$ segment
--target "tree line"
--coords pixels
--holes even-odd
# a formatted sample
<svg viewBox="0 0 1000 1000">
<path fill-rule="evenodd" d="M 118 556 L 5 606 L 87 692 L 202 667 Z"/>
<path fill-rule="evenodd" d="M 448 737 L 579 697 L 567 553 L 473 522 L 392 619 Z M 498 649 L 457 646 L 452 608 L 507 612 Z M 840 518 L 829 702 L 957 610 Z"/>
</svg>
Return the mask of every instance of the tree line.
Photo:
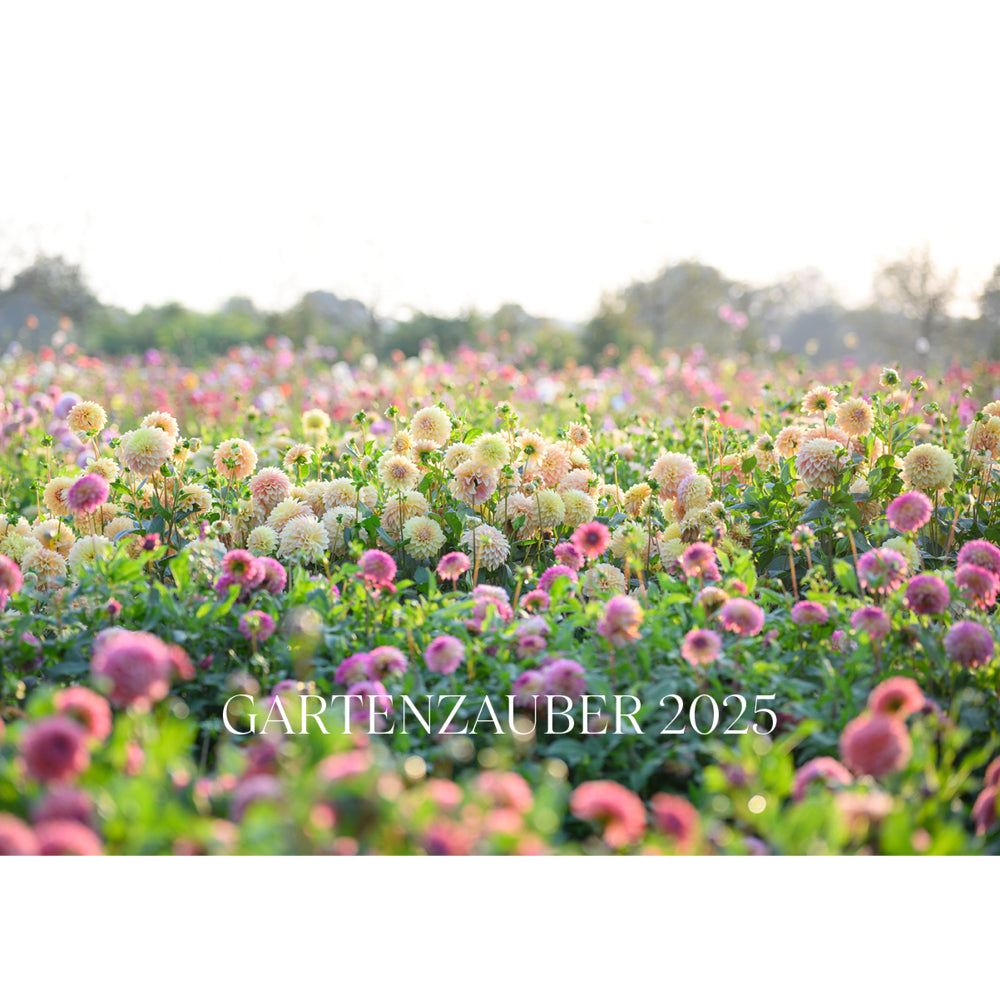
<svg viewBox="0 0 1000 1000">
<path fill-rule="evenodd" d="M 761 286 L 735 281 L 709 265 L 690 260 L 668 265 L 651 281 L 635 282 L 603 297 L 593 316 L 579 325 L 532 315 L 517 304 L 507 304 L 489 315 L 470 311 L 451 317 L 418 312 L 402 322 L 388 319 L 370 305 L 326 291 L 309 292 L 287 311 L 262 311 L 247 297 L 233 297 L 215 312 L 199 312 L 176 302 L 129 311 L 98 301 L 79 266 L 58 257 L 41 256 L 0 287 L 0 352 L 15 343 L 31 350 L 70 336 L 87 352 L 121 356 L 154 349 L 204 361 L 239 345 L 258 345 L 280 337 L 296 346 L 316 345 L 349 362 L 371 353 L 381 360 L 413 356 L 427 347 L 448 354 L 463 344 L 491 348 L 510 358 L 531 355 L 557 366 L 572 358 L 579 363 L 606 364 L 638 347 L 653 354 L 700 345 L 713 356 L 748 358 L 782 355 L 819 362 L 850 357 L 858 361 L 910 365 L 926 370 L 973 358 L 1000 358 L 1000 264 L 977 299 L 978 315 L 957 317 L 948 312 L 956 297 L 957 274 L 937 268 L 926 245 L 882 266 L 873 277 L 871 301 L 861 308 L 845 308 L 818 270 L 802 270 L 775 284 Z"/>
</svg>

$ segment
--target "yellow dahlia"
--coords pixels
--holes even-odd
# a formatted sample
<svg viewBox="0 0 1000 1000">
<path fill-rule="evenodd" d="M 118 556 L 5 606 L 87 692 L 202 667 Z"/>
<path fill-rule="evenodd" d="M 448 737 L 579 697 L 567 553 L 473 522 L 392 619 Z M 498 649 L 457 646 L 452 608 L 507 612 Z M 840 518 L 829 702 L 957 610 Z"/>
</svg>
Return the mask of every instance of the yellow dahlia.
<svg viewBox="0 0 1000 1000">
<path fill-rule="evenodd" d="M 309 480 L 297 487 L 293 487 L 291 491 L 292 496 L 309 504 L 317 518 L 321 518 L 325 510 L 325 495 L 328 485 L 325 481 Z"/>
<path fill-rule="evenodd" d="M 74 516 L 74 524 L 78 527 L 82 526 L 88 529 L 99 525 L 99 530 L 103 532 L 103 526 L 119 514 L 120 508 L 114 502 L 107 502 L 97 507 L 92 513 L 79 513 Z"/>
<path fill-rule="evenodd" d="M 874 424 L 874 415 L 870 406 L 863 398 L 855 396 L 849 398 L 838 405 L 836 409 L 836 426 L 850 437 L 863 437 L 870 433 Z"/>
<path fill-rule="evenodd" d="M 536 508 L 539 526 L 544 530 L 554 530 L 563 523 L 565 516 L 565 505 L 562 497 L 555 489 L 545 488 L 536 492 L 532 498 Z"/>
<path fill-rule="evenodd" d="M 621 505 L 630 516 L 637 518 L 643 517 L 647 513 L 652 495 L 652 490 L 646 482 L 640 482 L 628 489 L 621 500 Z"/>
<path fill-rule="evenodd" d="M 266 522 L 267 526 L 272 528 L 275 532 L 281 535 L 284 529 L 290 521 L 315 516 L 311 506 L 303 501 L 292 498 L 280 502 L 271 510 Z"/>
<path fill-rule="evenodd" d="M 945 449 L 936 445 L 927 443 L 913 447 L 903 459 L 903 477 L 909 488 L 915 488 L 929 495 L 948 488 L 952 483 L 956 470 L 955 458 Z"/>
<path fill-rule="evenodd" d="M 154 411 L 143 418 L 140 425 L 142 427 L 158 427 L 163 430 L 171 440 L 172 447 L 176 444 L 180 433 L 179 426 L 176 420 L 170 413 L 162 411 Z"/>
<path fill-rule="evenodd" d="M 901 554 L 907 562 L 908 569 L 911 574 L 918 572 L 922 566 L 922 559 L 917 545 L 903 536 L 895 536 L 883 542 L 883 548 L 889 548 Z"/>
<path fill-rule="evenodd" d="M 110 483 L 115 481 L 120 475 L 120 466 L 110 456 L 102 456 L 98 457 L 92 457 L 88 460 L 84 471 L 88 474 L 92 473 L 100 476 Z"/>
<path fill-rule="evenodd" d="M 832 487 L 840 470 L 845 466 L 847 459 L 842 444 L 831 438 L 817 437 L 802 442 L 796 455 L 796 468 L 799 478 L 807 489 L 827 489 Z"/>
<path fill-rule="evenodd" d="M 426 514 L 429 509 L 429 504 L 426 498 L 420 493 L 416 491 L 411 491 L 401 496 L 394 496 L 387 499 L 380 515 L 380 527 L 395 541 L 399 543 L 402 539 L 402 529 L 406 521 L 414 517 Z"/>
<path fill-rule="evenodd" d="M 650 477 L 659 484 L 659 499 L 675 499 L 677 487 L 684 478 L 697 472 L 696 466 L 690 457 L 681 453 L 666 452 L 659 456 L 650 470 Z"/>
<path fill-rule="evenodd" d="M 506 561 L 510 553 L 510 543 L 503 533 L 492 525 L 480 524 L 465 530 L 459 540 L 460 547 L 465 551 L 483 568 L 489 571 L 495 570 Z"/>
<path fill-rule="evenodd" d="M 473 457 L 473 451 L 470 445 L 463 443 L 455 443 L 448 447 L 444 454 L 443 461 L 444 467 L 449 471 L 454 472 L 457 467 Z"/>
<path fill-rule="evenodd" d="M 171 459 L 173 452 L 173 443 L 165 431 L 158 427 L 141 427 L 125 434 L 121 440 L 121 453 L 123 464 L 132 472 L 142 478 L 149 478 Z"/>
<path fill-rule="evenodd" d="M 66 495 L 69 488 L 76 480 L 72 478 L 61 476 L 50 479 L 43 492 L 43 504 L 55 518 L 72 516 L 72 511 L 67 502 Z"/>
<path fill-rule="evenodd" d="M 801 406 L 802 412 L 812 414 L 824 414 L 832 410 L 836 402 L 836 393 L 831 387 L 822 385 L 815 385 L 806 393 Z"/>
<path fill-rule="evenodd" d="M 234 438 L 221 443 L 214 452 L 213 463 L 218 474 L 231 482 L 237 479 L 243 479 L 252 475 L 257 465 L 257 454 L 253 447 L 243 439 Z"/>
<path fill-rule="evenodd" d="M 324 438 L 332 420 L 323 410 L 313 408 L 304 412 L 301 418 L 303 435 L 312 440 L 319 440 Z"/>
<path fill-rule="evenodd" d="M 347 553 L 347 543 L 345 537 L 345 530 L 354 526 L 358 520 L 358 513 L 355 506 L 334 506 L 324 514 L 322 521 L 329 538 L 329 546 L 331 554 L 339 557 Z"/>
<path fill-rule="evenodd" d="M 421 561 L 428 561 L 438 554 L 445 541 L 445 535 L 438 523 L 432 518 L 423 515 L 410 518 L 403 524 L 403 537 L 405 541 L 405 550 L 415 559 Z"/>
<path fill-rule="evenodd" d="M 104 537 L 111 541 L 115 541 L 115 536 L 123 532 L 129 532 L 137 530 L 139 526 L 131 516 L 127 515 L 118 515 L 110 521 L 104 526 L 103 533 Z"/>
<path fill-rule="evenodd" d="M 358 490 L 350 478 L 344 477 L 339 477 L 325 484 L 323 499 L 324 507 L 328 510 L 338 507 L 349 506 L 353 508 L 356 504 L 358 499 Z"/>
<path fill-rule="evenodd" d="M 329 546 L 329 537 L 325 528 L 311 513 L 308 517 L 295 517 L 286 523 L 279 536 L 278 557 L 295 562 L 317 563 L 322 560 Z"/>
<path fill-rule="evenodd" d="M 473 458 L 460 464 L 454 471 L 452 480 L 449 485 L 452 495 L 460 502 L 473 507 L 484 502 L 492 496 L 498 485 L 498 473 L 495 467 Z"/>
<path fill-rule="evenodd" d="M 420 481 L 421 474 L 417 465 L 408 457 L 391 452 L 387 452 L 378 460 L 377 471 L 379 476 L 389 493 L 403 493 L 413 490 Z"/>
<path fill-rule="evenodd" d="M 35 545 L 26 549 L 22 558 L 21 568 L 24 573 L 31 573 L 36 576 L 39 589 L 47 590 L 57 584 L 66 574 L 67 562 L 63 555 L 42 545 Z"/>
<path fill-rule="evenodd" d="M 563 525 L 569 528 L 575 528 L 596 518 L 597 514 L 597 502 L 590 494 L 578 489 L 566 489 L 560 493 L 564 506 L 565 511 L 563 519 Z"/>
<path fill-rule="evenodd" d="M 658 550 L 661 566 L 668 567 L 673 563 L 678 560 L 687 547 L 687 543 L 682 540 L 679 536 L 670 538 L 664 537 L 665 533 L 658 539 Z"/>
<path fill-rule="evenodd" d="M 259 557 L 272 556 L 278 548 L 279 536 L 274 529 L 266 525 L 260 525 L 252 530 L 249 534 L 246 541 L 246 549 L 252 554 Z"/>
<path fill-rule="evenodd" d="M 38 541 L 31 536 L 20 535 L 12 532 L 0 539 L 0 554 L 4 555 L 20 564 L 26 551 L 30 547 L 40 547 Z"/>
<path fill-rule="evenodd" d="M 438 406 L 429 406 L 418 411 L 410 421 L 409 430 L 414 439 L 434 442 L 437 448 L 444 447 L 451 435 L 452 429 L 451 421 L 447 413 Z"/>
<path fill-rule="evenodd" d="M 607 563 L 597 563 L 590 567 L 583 575 L 581 579 L 581 590 L 585 597 L 592 598 L 602 598 L 625 592 L 626 586 L 624 573 L 617 567 Z"/>
<path fill-rule="evenodd" d="M 67 556 L 76 538 L 76 534 L 63 522 L 54 518 L 39 522 L 32 526 L 31 535 L 41 544 L 45 547 L 57 551 L 63 556 Z"/>
<path fill-rule="evenodd" d="M 686 511 L 700 510 L 710 502 L 713 491 L 713 486 L 711 480 L 703 474 L 695 474 L 684 479 L 678 484 L 677 499 L 683 506 Z"/>
<path fill-rule="evenodd" d="M 497 433 L 481 434 L 473 443 L 473 458 L 479 461 L 484 462 L 498 469 L 509 463 L 510 459 L 510 449 L 506 440 L 503 436 Z"/>
<path fill-rule="evenodd" d="M 74 434 L 81 436 L 99 433 L 107 425 L 107 415 L 104 409 L 98 403 L 91 401 L 82 401 L 72 408 L 66 418 L 67 427 Z"/>
<path fill-rule="evenodd" d="M 199 484 L 189 484 L 181 487 L 177 496 L 177 505 L 184 509 L 193 509 L 198 514 L 206 515 L 212 510 L 213 497 L 206 487 Z"/>
<path fill-rule="evenodd" d="M 634 563 L 641 562 L 645 560 L 649 546 L 649 537 L 643 526 L 634 521 L 626 520 L 616 527 L 611 535 L 610 547 L 613 555 L 617 558 Z"/>
<path fill-rule="evenodd" d="M 85 566 L 93 564 L 96 560 L 106 558 L 112 550 L 112 545 L 104 536 L 91 534 L 81 537 L 74 543 L 67 556 L 67 561 L 70 568 L 77 574 Z"/>
</svg>

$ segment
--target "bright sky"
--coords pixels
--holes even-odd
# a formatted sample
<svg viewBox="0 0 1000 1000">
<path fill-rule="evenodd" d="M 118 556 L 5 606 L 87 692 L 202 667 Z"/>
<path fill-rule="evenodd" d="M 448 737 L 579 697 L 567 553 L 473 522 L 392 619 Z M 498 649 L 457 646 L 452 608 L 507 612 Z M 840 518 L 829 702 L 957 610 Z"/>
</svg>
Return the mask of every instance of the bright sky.
<svg viewBox="0 0 1000 1000">
<path fill-rule="evenodd" d="M 938 265 L 959 269 L 966 298 L 974 298 L 1000 259 L 996 51 L 1000 6 L 990 2 L 700 2 L 531 3 L 349 2 L 260 4 L 36 2 L 5 7 L 0 65 L 0 267 L 5 280 L 40 251 L 78 261 L 101 298 L 132 308 L 175 299 L 205 310 L 243 293 L 264 307 L 284 308 L 317 287 L 362 299 L 389 315 L 407 307 L 447 313 L 516 301 L 533 313 L 583 320 L 602 294 L 692 256 L 738 279 L 764 283 L 806 266 L 819 267 L 848 303 L 866 300 L 877 265 L 926 240 Z"/>
</svg>

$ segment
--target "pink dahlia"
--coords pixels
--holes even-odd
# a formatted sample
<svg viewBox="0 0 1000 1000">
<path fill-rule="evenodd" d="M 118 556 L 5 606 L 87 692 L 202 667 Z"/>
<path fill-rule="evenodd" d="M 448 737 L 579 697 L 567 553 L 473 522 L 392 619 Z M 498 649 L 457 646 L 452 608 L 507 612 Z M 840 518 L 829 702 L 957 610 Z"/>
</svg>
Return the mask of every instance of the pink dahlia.
<svg viewBox="0 0 1000 1000">
<path fill-rule="evenodd" d="M 716 581 L 721 579 L 714 548 L 709 544 L 702 542 L 695 542 L 688 546 L 680 556 L 679 561 L 682 569 L 687 576 L 696 576 L 704 580 Z"/>
<path fill-rule="evenodd" d="M 531 613 L 545 612 L 550 607 L 551 599 L 549 594 L 545 591 L 535 588 L 522 596 L 519 603 L 521 608 Z"/>
<path fill-rule="evenodd" d="M 17 564 L 7 556 L 0 554 L 0 611 L 4 610 L 9 597 L 20 590 L 23 584 L 23 577 Z"/>
<path fill-rule="evenodd" d="M 546 681 L 543 672 L 538 670 L 528 670 L 521 673 L 514 681 L 511 688 L 513 703 L 517 706 L 523 708 L 531 708 L 535 706 L 538 698 L 544 696 L 546 691 Z"/>
<path fill-rule="evenodd" d="M 38 782 L 59 782 L 71 780 L 87 769 L 90 763 L 90 755 L 87 749 L 85 731 L 79 723 L 65 716 L 53 715 L 32 723 L 25 731 L 20 742 L 20 752 L 28 776 Z"/>
<path fill-rule="evenodd" d="M 597 558 L 605 552 L 610 542 L 610 533 L 607 527 L 599 522 L 591 521 L 578 526 L 571 536 L 571 542 L 578 548 L 585 558 L 590 559 Z"/>
<path fill-rule="evenodd" d="M 561 577 L 565 577 L 572 583 L 576 582 L 578 578 L 577 573 L 567 565 L 561 564 L 555 564 L 544 571 L 538 582 L 538 589 L 542 590 L 549 593 L 555 580 Z"/>
<path fill-rule="evenodd" d="M 227 552 L 222 561 L 223 572 L 245 587 L 251 589 L 257 587 L 263 582 L 265 574 L 264 568 L 261 564 L 261 559 L 244 549 L 235 549 Z"/>
<path fill-rule="evenodd" d="M 597 625 L 597 631 L 611 645 L 621 647 L 639 639 L 639 630 L 643 617 L 643 609 L 634 598 L 624 595 L 615 595 L 606 602 L 603 615 Z"/>
<path fill-rule="evenodd" d="M 886 518 L 891 528 L 902 533 L 910 533 L 915 532 L 925 525 L 929 520 L 933 511 L 933 505 L 930 499 L 920 491 L 914 490 L 902 494 L 890 502 L 886 509 Z"/>
<path fill-rule="evenodd" d="M 887 594 L 897 589 L 902 585 L 908 574 L 908 566 L 904 556 L 891 548 L 883 547 L 865 552 L 858 560 L 857 569 L 860 584 L 862 589 L 881 594 Z"/>
<path fill-rule="evenodd" d="M 825 606 L 815 601 L 802 600 L 796 603 L 791 610 L 792 621 L 797 625 L 819 625 L 826 624 L 829 619 L 829 614 Z"/>
<path fill-rule="evenodd" d="M 811 760 L 797 770 L 795 774 L 793 793 L 793 799 L 800 802 L 805 796 L 809 786 L 816 780 L 821 780 L 826 788 L 835 788 L 839 786 L 850 786 L 854 781 L 852 774 L 838 761 L 831 757 L 825 756 Z"/>
<path fill-rule="evenodd" d="M 108 500 L 110 490 L 108 482 L 101 476 L 96 474 L 88 474 L 77 479 L 67 491 L 66 496 L 67 505 L 74 514 L 88 514 L 92 513 Z"/>
<path fill-rule="evenodd" d="M 930 574 L 920 574 L 910 580 L 906 588 L 904 599 L 905 605 L 917 615 L 940 615 L 946 610 L 950 601 L 950 592 L 946 583 L 938 577 Z"/>
<path fill-rule="evenodd" d="M 687 632 L 681 647 L 681 653 L 684 659 L 691 665 L 708 664 L 715 662 L 721 650 L 722 645 L 720 637 L 712 630 L 700 628 L 696 628 Z"/>
<path fill-rule="evenodd" d="M 339 664 L 335 673 L 335 683 L 343 685 L 350 685 L 367 680 L 371 677 L 372 663 L 371 655 L 365 651 L 350 655 Z"/>
<path fill-rule="evenodd" d="M 0 857 L 7 856 L 30 856 L 38 854 L 38 844 L 37 837 L 28 825 L 21 819 L 9 813 L 0 812 Z"/>
<path fill-rule="evenodd" d="M 463 574 L 469 570 L 471 564 L 469 558 L 465 553 L 455 551 L 447 553 L 441 557 L 438 563 L 436 572 L 441 579 L 453 581 L 457 581 Z"/>
<path fill-rule="evenodd" d="M 392 698 L 381 682 L 368 680 L 353 684 L 348 688 L 345 696 L 350 707 L 350 716 L 352 721 L 374 720 L 377 725 L 384 722 L 384 716 L 393 714 Z"/>
<path fill-rule="evenodd" d="M 992 660 L 994 653 L 994 642 L 992 634 L 983 626 L 971 621 L 962 621 L 952 626 L 947 633 L 944 640 L 945 649 L 949 658 L 965 667 L 974 668 L 987 664 Z"/>
<path fill-rule="evenodd" d="M 996 785 L 988 785 L 981 791 L 974 804 L 971 811 L 971 818 L 975 825 L 976 834 L 980 836 L 985 835 L 996 822 L 997 818 L 997 797 L 1000 790 Z"/>
<path fill-rule="evenodd" d="M 865 712 L 848 723 L 840 737 L 840 756 L 848 768 L 856 774 L 866 774 L 879 778 L 902 769 L 912 756 L 912 745 L 904 723 L 897 716 Z"/>
<path fill-rule="evenodd" d="M 93 803 L 88 793 L 78 788 L 67 786 L 55 788 L 40 801 L 33 806 L 31 812 L 32 822 L 36 824 L 54 820 L 72 820 L 90 828 L 94 827 L 94 812 Z"/>
<path fill-rule="evenodd" d="M 700 824 L 699 814 L 692 804 L 681 797 L 660 792 L 654 795 L 650 802 L 650 809 L 655 827 L 671 839 L 677 851 L 684 852 L 691 850 L 697 837 Z"/>
<path fill-rule="evenodd" d="M 274 633 L 276 625 L 272 616 L 264 611 L 256 610 L 251 610 L 242 615 L 239 620 L 238 629 L 247 640 L 255 639 L 259 642 L 264 642 Z"/>
<path fill-rule="evenodd" d="M 291 483 L 288 476 L 279 468 L 272 466 L 268 466 L 257 472 L 250 480 L 249 487 L 255 505 L 265 514 L 269 514 L 277 504 L 291 496 Z"/>
<path fill-rule="evenodd" d="M 283 592 L 287 581 L 287 574 L 281 563 L 270 557 L 258 557 L 257 561 L 264 571 L 264 575 L 261 585 L 267 592 L 275 596 Z"/>
<path fill-rule="evenodd" d="M 429 671 L 445 675 L 454 673 L 464 657 L 465 651 L 464 644 L 457 638 L 446 635 L 441 635 L 436 637 L 429 643 L 424 652 L 424 659 Z"/>
<path fill-rule="evenodd" d="M 86 733 L 92 739 L 102 741 L 110 735 L 112 728 L 112 714 L 107 700 L 87 687 L 78 686 L 57 691 L 54 696 L 53 703 L 56 711 L 75 720 L 83 726 Z"/>
<path fill-rule="evenodd" d="M 534 805 L 534 797 L 530 787 L 525 779 L 515 772 L 483 771 L 475 778 L 474 785 L 477 792 L 488 800 L 495 808 L 510 809 L 521 815 L 526 814 Z"/>
<path fill-rule="evenodd" d="M 545 694 L 566 696 L 574 703 L 586 693 L 586 683 L 584 669 L 578 662 L 570 659 L 562 658 L 553 661 L 544 667 L 543 674 L 545 685 Z"/>
<path fill-rule="evenodd" d="M 988 541 L 980 539 L 967 542 L 960 548 L 957 558 L 957 566 L 962 566 L 968 564 L 976 565 L 988 570 L 1000 577 L 1000 549 Z"/>
<path fill-rule="evenodd" d="M 399 676 L 407 672 L 407 658 L 396 646 L 384 645 L 372 649 L 370 655 L 371 661 L 369 679 L 380 681 L 390 676 Z"/>
<path fill-rule="evenodd" d="M 94 831 L 82 824 L 73 820 L 59 819 L 40 823 L 33 829 L 39 845 L 38 854 L 45 856 L 98 856 L 103 854 L 103 847 L 100 839 Z"/>
<path fill-rule="evenodd" d="M 393 592 L 395 588 L 393 583 L 397 570 L 396 564 L 392 557 L 387 553 L 377 549 L 369 549 L 364 552 L 359 560 L 359 576 L 377 589 L 387 589 Z"/>
<path fill-rule="evenodd" d="M 585 559 L 583 553 L 572 541 L 559 543 L 555 546 L 553 554 L 559 563 L 568 567 L 574 571 L 578 571 L 582 569 L 585 563 Z"/>
<path fill-rule="evenodd" d="M 614 781 L 597 780 L 583 783 L 574 790 L 569 801 L 569 809 L 575 817 L 601 825 L 603 841 L 613 849 L 625 848 L 642 840 L 646 827 L 646 811 L 642 800 L 633 792 Z"/>
<path fill-rule="evenodd" d="M 764 611 L 756 603 L 744 598 L 731 598 L 722 607 L 719 613 L 719 620 L 725 629 L 738 634 L 750 636 L 759 634 L 764 625 Z"/>
<path fill-rule="evenodd" d="M 868 699 L 868 707 L 873 713 L 891 715 L 904 719 L 913 713 L 921 710 L 925 703 L 925 696 L 916 681 L 909 677 L 898 676 L 889 679 L 877 685 L 871 692 Z"/>
<path fill-rule="evenodd" d="M 879 642 L 887 636 L 892 628 L 891 621 L 885 611 L 880 608 L 872 606 L 860 607 L 851 614 L 850 623 L 853 628 L 867 633 L 873 642 Z"/>
<path fill-rule="evenodd" d="M 957 568 L 955 575 L 955 581 L 963 598 L 973 607 L 983 610 L 996 604 L 998 592 L 1000 592 L 1000 578 L 989 570 L 972 563 L 965 563 Z"/>
<path fill-rule="evenodd" d="M 157 637 L 146 632 L 111 629 L 99 634 L 95 642 L 91 662 L 91 670 L 96 684 L 107 692 L 109 701 L 116 708 L 133 707 L 140 711 L 145 711 L 168 695 L 173 664 L 169 648 Z"/>
</svg>

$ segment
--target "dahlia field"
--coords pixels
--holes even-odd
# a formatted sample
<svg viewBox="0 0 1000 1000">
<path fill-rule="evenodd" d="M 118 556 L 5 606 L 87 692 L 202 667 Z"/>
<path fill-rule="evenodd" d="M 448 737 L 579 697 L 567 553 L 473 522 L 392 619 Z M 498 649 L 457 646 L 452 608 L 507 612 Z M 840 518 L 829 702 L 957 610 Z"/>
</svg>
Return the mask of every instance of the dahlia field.
<svg viewBox="0 0 1000 1000">
<path fill-rule="evenodd" d="M 85 356 L 73 345 L 0 360 L 0 854 L 399 854 L 744 855 L 997 853 L 1000 759 L 996 606 L 1000 586 L 1000 365 L 981 363 L 932 375 L 890 368 L 801 371 L 791 362 L 712 361 L 699 354 L 630 357 L 606 368 L 560 367 L 479 350 L 349 365 L 322 349 L 273 341 L 197 369 L 155 352 L 114 362 Z"/>
</svg>

